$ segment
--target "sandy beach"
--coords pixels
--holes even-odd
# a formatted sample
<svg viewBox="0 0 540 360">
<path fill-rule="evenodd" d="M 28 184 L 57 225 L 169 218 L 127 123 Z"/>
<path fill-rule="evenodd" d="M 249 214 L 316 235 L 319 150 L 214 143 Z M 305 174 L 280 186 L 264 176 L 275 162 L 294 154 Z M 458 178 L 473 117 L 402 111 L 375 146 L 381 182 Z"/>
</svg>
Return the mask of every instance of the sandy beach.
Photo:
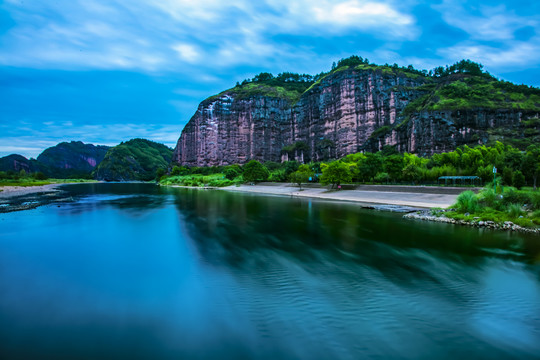
<svg viewBox="0 0 540 360">
<path fill-rule="evenodd" d="M 223 188 L 219 188 L 228 191 L 233 191 L 255 193 L 312 198 L 332 200 L 357 202 L 366 205 L 391 205 L 418 208 L 431 208 L 436 207 L 445 208 L 451 206 L 455 201 L 459 193 L 467 188 L 455 188 L 455 189 L 432 187 L 414 187 L 410 186 L 406 187 L 394 186 L 361 186 L 357 189 L 353 190 L 329 190 L 323 187 L 310 187 L 299 189 L 299 187 L 291 184 L 283 184 L 263 183 L 265 184 L 233 186 Z"/>
</svg>

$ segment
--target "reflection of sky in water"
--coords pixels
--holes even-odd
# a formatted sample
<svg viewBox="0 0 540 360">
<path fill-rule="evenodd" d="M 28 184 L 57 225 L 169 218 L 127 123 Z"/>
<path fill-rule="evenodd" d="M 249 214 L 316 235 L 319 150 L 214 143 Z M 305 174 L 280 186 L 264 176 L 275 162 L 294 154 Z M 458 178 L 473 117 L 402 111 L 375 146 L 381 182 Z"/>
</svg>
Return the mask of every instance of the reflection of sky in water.
<svg viewBox="0 0 540 360">
<path fill-rule="evenodd" d="M 439 358 L 516 356 L 534 358 L 540 351 L 540 291 L 536 266 L 525 264 L 538 253 L 527 237 L 498 234 L 494 236 L 471 229 L 405 221 L 395 214 L 362 211 L 353 205 L 205 191 L 164 190 L 156 187 L 102 184 L 89 195 L 81 191 L 73 196 L 81 201 L 0 215 L 0 352 L 34 357 L 63 351 L 67 358 L 193 358 L 326 358 L 355 359 L 363 357 Z"/>
<path fill-rule="evenodd" d="M 480 288 L 478 292 L 478 297 L 473 308 L 472 323 L 474 330 L 494 346 L 504 349 L 509 347 L 523 350 L 528 352 L 532 355 L 540 355 L 540 286 L 537 279 L 524 271 L 524 264 L 512 262 L 502 263 L 497 260 L 493 260 L 494 266 L 486 267 L 481 278 Z"/>
</svg>

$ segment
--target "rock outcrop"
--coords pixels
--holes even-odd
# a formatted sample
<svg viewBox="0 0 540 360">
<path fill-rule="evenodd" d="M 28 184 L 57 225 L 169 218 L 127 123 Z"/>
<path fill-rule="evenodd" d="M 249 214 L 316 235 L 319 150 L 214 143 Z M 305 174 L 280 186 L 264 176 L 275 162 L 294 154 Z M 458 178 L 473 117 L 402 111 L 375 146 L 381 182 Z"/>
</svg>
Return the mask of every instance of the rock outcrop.
<svg viewBox="0 0 540 360">
<path fill-rule="evenodd" d="M 282 95 L 285 89 L 279 88 L 273 93 L 262 91 L 245 92 L 246 85 L 238 86 L 202 102 L 194 115 L 183 130 L 173 154 L 173 163 L 191 166 L 208 166 L 244 163 L 252 159 L 267 161 L 299 160 L 305 162 L 333 159 L 361 151 L 377 151 L 386 145 L 394 146 L 400 151 L 426 155 L 455 149 L 459 145 L 488 143 L 493 137 L 493 129 L 504 128 L 511 132 L 521 126 L 524 120 L 539 117 L 540 101 L 523 111 L 519 105 L 501 102 L 502 109 L 491 101 L 486 100 L 487 107 L 478 106 L 471 108 L 470 104 L 461 109 L 451 93 L 445 103 L 440 98 L 454 84 L 463 85 L 463 76 L 441 80 L 398 69 L 363 65 L 355 67 L 343 66 L 325 75 L 297 97 Z M 250 89 L 257 89 L 257 84 L 249 83 Z M 497 81 L 489 77 L 490 84 Z"/>
</svg>

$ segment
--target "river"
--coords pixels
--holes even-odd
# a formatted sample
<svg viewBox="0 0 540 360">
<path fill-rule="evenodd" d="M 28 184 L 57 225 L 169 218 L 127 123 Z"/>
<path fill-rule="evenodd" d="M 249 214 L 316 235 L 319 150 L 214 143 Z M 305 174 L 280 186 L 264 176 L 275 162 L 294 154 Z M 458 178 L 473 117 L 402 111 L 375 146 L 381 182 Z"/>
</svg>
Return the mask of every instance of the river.
<svg viewBox="0 0 540 360">
<path fill-rule="evenodd" d="M 444 359 L 467 358 L 540 359 L 540 238 L 534 235 L 404 220 L 400 214 L 360 209 L 356 204 L 206 190 L 162 188 L 148 184 L 86 184 L 64 186 L 74 201 L 44 206 L 31 210 L 0 214 L 0 359 L 176 359 L 183 358 L 214 359 Z"/>
</svg>

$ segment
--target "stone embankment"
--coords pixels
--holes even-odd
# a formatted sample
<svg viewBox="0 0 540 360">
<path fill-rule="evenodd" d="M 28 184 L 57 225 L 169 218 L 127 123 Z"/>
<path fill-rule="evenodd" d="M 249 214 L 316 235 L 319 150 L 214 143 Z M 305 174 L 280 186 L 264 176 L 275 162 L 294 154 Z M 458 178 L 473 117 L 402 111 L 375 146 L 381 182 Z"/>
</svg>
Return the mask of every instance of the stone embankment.
<svg viewBox="0 0 540 360">
<path fill-rule="evenodd" d="M 404 215 L 404 218 L 410 219 L 439 222 L 460 225 L 465 225 L 500 230 L 506 230 L 540 234 L 540 228 L 525 228 L 510 221 L 506 221 L 502 223 L 498 223 L 491 221 L 483 221 L 478 217 L 472 221 L 460 220 L 449 218 L 443 215 L 442 211 L 437 213 L 434 215 L 431 210 L 421 210 Z"/>
</svg>

